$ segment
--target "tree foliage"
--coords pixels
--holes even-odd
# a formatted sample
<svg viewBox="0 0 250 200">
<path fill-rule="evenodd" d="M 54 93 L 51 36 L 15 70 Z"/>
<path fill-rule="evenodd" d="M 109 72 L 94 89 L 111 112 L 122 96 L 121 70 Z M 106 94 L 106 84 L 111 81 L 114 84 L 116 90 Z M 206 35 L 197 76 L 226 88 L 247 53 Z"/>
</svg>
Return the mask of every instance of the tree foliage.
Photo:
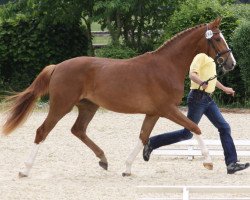
<svg viewBox="0 0 250 200">
<path fill-rule="evenodd" d="M 175 34 L 186 29 L 194 26 L 199 24 L 206 23 L 213 21 L 216 17 L 222 17 L 221 29 L 223 30 L 223 35 L 225 36 L 226 40 L 230 42 L 231 37 L 234 30 L 237 26 L 237 18 L 227 5 L 222 6 L 218 0 L 205 0 L 201 1 L 191 0 L 186 0 L 185 3 L 181 4 L 180 9 L 175 11 L 168 24 L 166 31 L 165 38 L 167 39 L 171 37 Z"/>
<path fill-rule="evenodd" d="M 106 28 L 110 31 L 112 39 L 112 43 L 116 44 L 119 43 L 119 39 L 122 37 L 126 45 L 136 49 L 142 52 L 152 49 L 154 45 L 158 40 L 161 34 L 163 29 L 166 25 L 169 18 L 177 7 L 178 7 L 180 0 L 156 0 L 152 1 L 142 0 L 98 0 L 94 8 L 96 13 L 96 19 L 102 26 L 102 28 Z"/>
<path fill-rule="evenodd" d="M 237 61 L 240 66 L 240 74 L 242 77 L 246 90 L 245 89 L 246 93 L 245 99 L 249 98 L 250 96 L 250 56 L 249 58 L 250 52 L 250 42 L 249 44 L 250 38 L 250 22 L 248 21 L 244 21 L 235 31 L 233 36 L 232 43 L 234 48 L 234 52 L 235 52 L 237 57 Z M 250 104 L 250 100 L 248 100 L 249 102 Z"/>
</svg>

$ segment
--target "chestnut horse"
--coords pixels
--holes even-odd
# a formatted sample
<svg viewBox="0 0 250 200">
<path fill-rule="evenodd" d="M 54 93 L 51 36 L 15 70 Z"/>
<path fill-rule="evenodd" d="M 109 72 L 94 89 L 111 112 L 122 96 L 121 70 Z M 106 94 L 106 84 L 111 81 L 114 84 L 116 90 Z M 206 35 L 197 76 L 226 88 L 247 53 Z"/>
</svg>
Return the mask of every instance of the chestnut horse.
<svg viewBox="0 0 250 200">
<path fill-rule="evenodd" d="M 50 98 L 50 106 L 48 115 L 43 123 L 37 130 L 32 151 L 25 163 L 25 170 L 19 173 L 20 177 L 28 176 L 38 151 L 41 142 L 45 140 L 47 136 L 61 118 L 71 111 L 74 106 L 78 106 L 79 114 L 75 123 L 70 131 L 90 148 L 100 160 L 98 164 L 105 169 L 108 169 L 108 163 L 103 150 L 94 143 L 86 134 L 86 128 L 100 106 L 112 111 L 123 113 L 140 113 L 146 115 L 142 125 L 138 143 L 127 159 L 126 164 L 126 169 L 123 175 L 130 175 L 132 162 L 146 143 L 153 128 L 159 117 L 164 117 L 188 129 L 196 134 L 196 138 L 201 146 L 205 159 L 203 164 L 207 169 L 212 169 L 213 165 L 207 149 L 203 141 L 200 136 L 201 132 L 198 126 L 186 117 L 178 108 L 183 96 L 184 88 L 184 80 L 189 70 L 189 67 L 195 55 L 202 52 L 206 53 L 217 61 L 224 69 L 228 71 L 233 69 L 236 63 L 230 50 L 222 34 L 219 29 L 221 19 L 219 18 L 208 24 L 203 24 L 186 30 L 178 34 L 170 40 L 166 42 L 158 49 L 130 59 L 114 59 L 91 57 L 78 57 L 70 59 L 56 65 L 52 65 L 45 67 L 30 86 L 22 92 L 10 97 L 10 109 L 8 112 L 7 120 L 3 126 L 3 133 L 7 135 L 24 122 L 28 115 L 32 110 L 37 99 L 45 94 L 49 94 Z"/>
</svg>

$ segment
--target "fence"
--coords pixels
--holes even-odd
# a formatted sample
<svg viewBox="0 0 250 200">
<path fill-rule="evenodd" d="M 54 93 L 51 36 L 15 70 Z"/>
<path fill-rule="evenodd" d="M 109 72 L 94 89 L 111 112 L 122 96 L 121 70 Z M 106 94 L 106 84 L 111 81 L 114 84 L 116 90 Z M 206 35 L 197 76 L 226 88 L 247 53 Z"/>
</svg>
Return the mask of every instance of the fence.
<svg viewBox="0 0 250 200">
<path fill-rule="evenodd" d="M 155 149 L 152 153 L 156 155 L 181 156 L 186 156 L 190 160 L 194 159 L 195 156 L 201 156 L 201 151 L 199 146 L 196 140 L 192 139 L 180 142 L 175 144 L 164 146 L 158 149 Z M 221 143 L 219 140 L 204 140 L 204 141 L 208 148 L 211 156 L 222 156 L 224 155 Z M 243 156 L 250 157 L 250 140 L 234 140 L 234 141 L 237 151 L 238 156 Z"/>
<path fill-rule="evenodd" d="M 155 195 L 156 194 L 164 193 L 166 197 L 167 198 L 148 197 L 140 198 L 140 200 L 194 200 L 246 200 L 250 200 L 250 186 L 137 186 L 138 193 L 139 192 L 143 192 L 144 195 L 149 195 L 150 193 Z M 183 196 L 179 198 L 170 197 L 171 194 L 180 194 Z M 194 194 L 199 194 L 203 196 L 204 197 L 191 197 L 191 193 Z M 227 196 L 230 195 L 230 197 L 223 197 L 223 194 L 227 194 Z M 239 196 L 244 196 L 243 195 L 248 197 L 241 197 Z"/>
</svg>

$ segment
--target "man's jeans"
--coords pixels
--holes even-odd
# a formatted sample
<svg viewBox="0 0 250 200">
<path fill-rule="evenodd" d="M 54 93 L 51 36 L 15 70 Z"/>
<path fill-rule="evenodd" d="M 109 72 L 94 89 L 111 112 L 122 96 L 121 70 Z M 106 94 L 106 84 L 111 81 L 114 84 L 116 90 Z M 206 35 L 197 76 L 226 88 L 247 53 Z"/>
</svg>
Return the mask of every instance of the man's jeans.
<svg viewBox="0 0 250 200">
<path fill-rule="evenodd" d="M 191 90 L 188 96 L 187 102 L 188 104 L 188 110 L 187 117 L 194 122 L 198 124 L 204 113 L 212 124 L 219 130 L 220 138 L 224 152 L 226 166 L 230 164 L 230 163 L 237 162 L 237 155 L 235 147 L 233 140 L 231 136 L 231 130 L 229 124 L 225 120 L 222 115 L 217 105 L 208 94 L 201 91 L 195 90 Z M 154 136 L 150 138 L 150 144 L 154 150 L 155 149 L 165 145 L 169 145 L 175 143 L 185 140 L 192 139 L 193 135 L 190 131 L 186 129 L 182 129 L 177 131 L 166 133 L 159 135 Z"/>
</svg>

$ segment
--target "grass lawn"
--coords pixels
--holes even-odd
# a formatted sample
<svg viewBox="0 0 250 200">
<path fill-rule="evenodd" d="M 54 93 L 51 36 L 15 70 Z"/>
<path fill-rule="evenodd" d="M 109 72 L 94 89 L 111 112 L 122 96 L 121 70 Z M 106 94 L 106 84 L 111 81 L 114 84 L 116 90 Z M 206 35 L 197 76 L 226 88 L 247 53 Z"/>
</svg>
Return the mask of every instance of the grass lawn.
<svg viewBox="0 0 250 200">
<path fill-rule="evenodd" d="M 107 31 L 107 29 L 101 30 L 101 25 L 96 22 L 93 22 L 91 26 L 91 30 L 94 31 Z"/>
<path fill-rule="evenodd" d="M 108 44 L 110 41 L 110 36 L 108 35 L 100 36 L 99 34 L 98 36 L 94 35 L 93 38 L 93 44 Z M 93 24 L 92 22 L 91 30 L 94 31 L 102 31 L 101 29 L 101 25 L 96 22 L 94 22 Z M 102 30 L 105 31 L 107 31 L 107 29 Z"/>
<path fill-rule="evenodd" d="M 94 36 L 93 39 L 93 44 L 106 44 L 110 43 L 110 36 Z"/>
</svg>

